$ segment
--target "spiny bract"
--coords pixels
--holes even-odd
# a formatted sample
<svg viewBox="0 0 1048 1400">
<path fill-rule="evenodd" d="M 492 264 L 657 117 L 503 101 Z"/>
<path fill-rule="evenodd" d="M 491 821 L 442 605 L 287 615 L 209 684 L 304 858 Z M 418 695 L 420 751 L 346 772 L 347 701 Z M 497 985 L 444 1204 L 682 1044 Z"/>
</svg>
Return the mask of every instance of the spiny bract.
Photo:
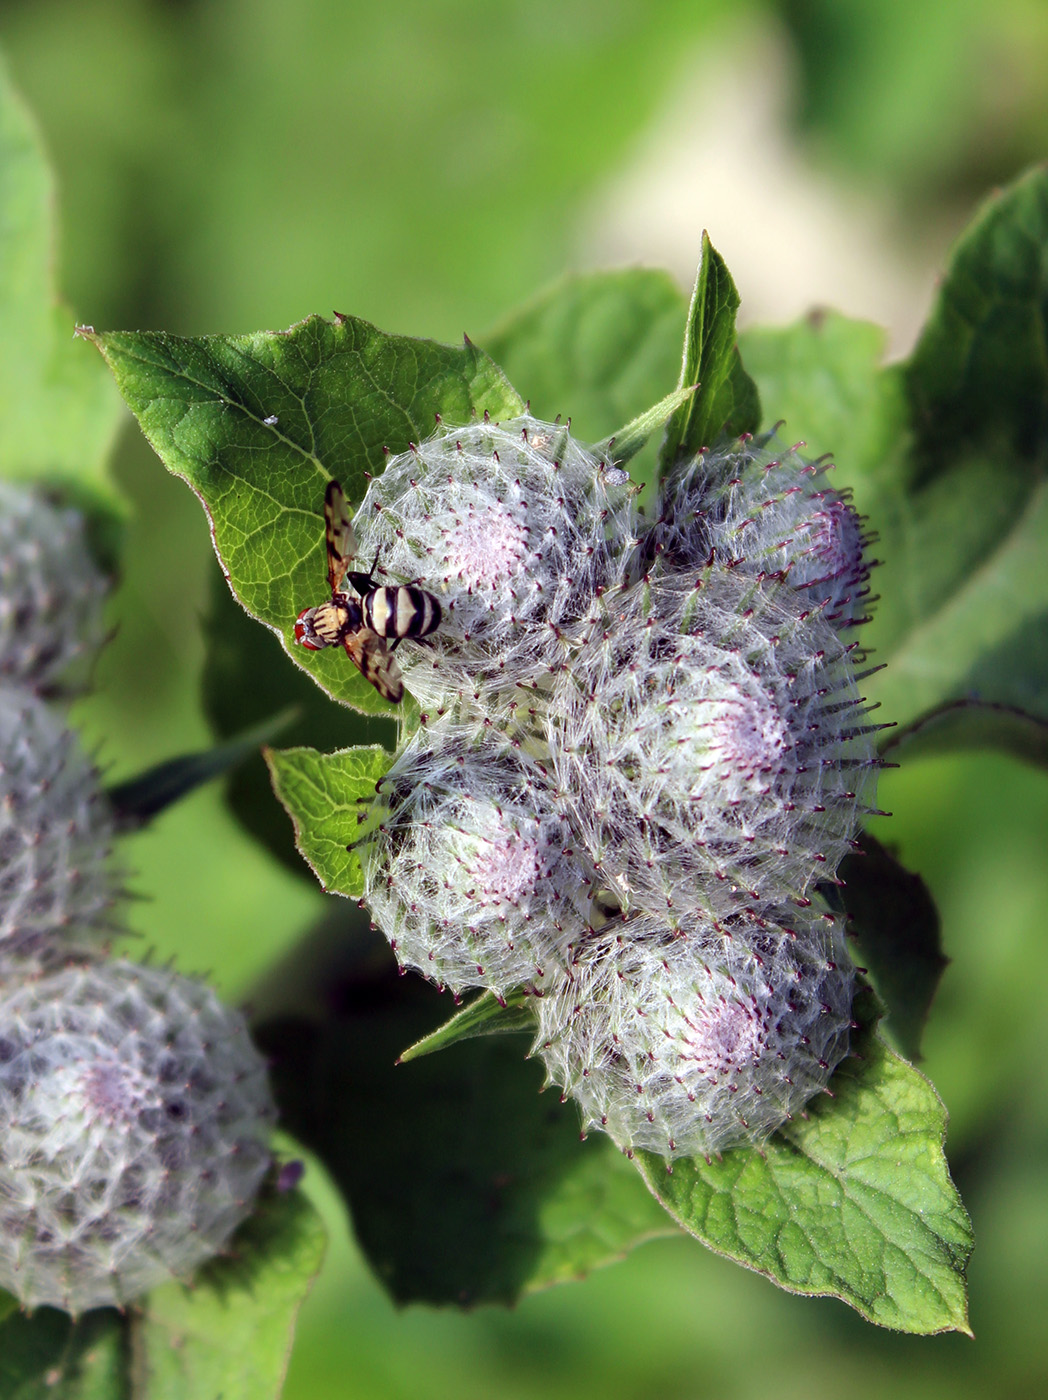
<svg viewBox="0 0 1048 1400">
<path fill-rule="evenodd" d="M 76 966 L 8 988 L 0 1003 L 0 1282 L 26 1306 L 51 1305 L 76 1313 L 103 1305 L 124 1305 L 171 1276 L 183 1277 L 222 1248 L 249 1211 L 270 1161 L 268 1136 L 275 1115 L 263 1061 L 251 1043 L 242 1016 L 222 1006 L 208 987 L 165 970 L 116 961 Z"/>
<path fill-rule="evenodd" d="M 77 511 L 54 508 L 33 491 L 0 481 L 0 681 L 40 689 L 83 680 L 105 638 L 102 610 L 107 584 L 88 551 L 82 517 Z"/>
<path fill-rule="evenodd" d="M 745 438 L 679 462 L 665 475 L 650 519 L 637 506 L 637 489 L 606 453 L 579 446 L 561 426 L 527 418 L 444 430 L 397 459 L 371 484 L 355 521 L 359 550 L 392 582 L 416 582 L 439 597 L 446 621 L 428 644 L 400 648 L 406 686 L 423 708 L 423 725 L 384 780 L 360 845 L 368 903 L 400 960 L 459 993 L 470 986 L 531 992 L 547 1074 L 627 1152 L 646 1147 L 669 1158 L 763 1140 L 823 1088 L 848 1048 L 854 973 L 840 931 L 820 897 L 871 808 L 878 761 L 857 668 L 864 658 L 853 631 L 868 611 L 867 535 L 848 498 L 828 485 L 827 467 L 767 438 Z"/>
<path fill-rule="evenodd" d="M 114 909 L 120 893 L 120 881 L 110 856 L 114 832 L 112 815 L 95 770 L 81 752 L 76 734 L 65 726 L 34 693 L 20 688 L 0 686 L 0 975 L 8 972 L 12 958 L 45 964 L 66 958 L 72 952 L 95 949 L 114 928 Z"/>
</svg>

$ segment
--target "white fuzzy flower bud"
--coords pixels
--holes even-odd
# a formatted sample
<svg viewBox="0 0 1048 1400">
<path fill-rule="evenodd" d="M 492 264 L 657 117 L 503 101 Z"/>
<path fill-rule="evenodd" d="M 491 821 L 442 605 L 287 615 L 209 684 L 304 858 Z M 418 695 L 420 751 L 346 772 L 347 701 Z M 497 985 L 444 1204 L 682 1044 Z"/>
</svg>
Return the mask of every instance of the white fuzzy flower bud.
<svg viewBox="0 0 1048 1400">
<path fill-rule="evenodd" d="M 854 970 L 832 917 L 812 910 L 716 930 L 699 923 L 673 930 L 645 916 L 609 927 L 578 945 L 569 976 L 538 1001 L 539 1033 L 534 1049 L 544 1060 L 550 1078 L 580 1103 L 585 1127 L 602 1127 L 625 1152 L 646 1149 L 667 1157 L 711 1154 L 742 1142 L 759 1143 L 793 1116 L 815 1092 L 826 1087 L 833 1070 L 847 1052 Z"/>
<path fill-rule="evenodd" d="M 95 770 L 81 753 L 76 734 L 64 726 L 38 697 L 27 691 L 0 686 L 0 972 L 9 966 L 11 958 L 46 963 L 64 958 L 74 951 L 95 948 L 113 928 L 114 908 L 121 890 L 110 856 L 114 832 L 112 817 Z"/>
<path fill-rule="evenodd" d="M 539 989 L 564 967 L 567 946 L 581 936 L 591 919 L 594 874 L 584 855 L 574 849 L 569 827 L 555 811 L 548 786 L 510 750 L 497 756 L 472 750 L 461 732 L 446 724 L 418 734 L 381 783 L 385 819 L 363 849 L 366 902 L 402 965 L 413 967 L 456 994 L 469 987 L 485 987 L 499 995 L 523 985 Z"/>
<path fill-rule="evenodd" d="M 766 440 L 701 455 L 669 474 L 654 524 L 645 524 L 624 474 L 552 425 L 529 420 L 438 433 L 373 481 L 357 518 L 358 549 L 382 580 L 416 582 L 439 597 L 445 619 L 424 645 L 409 640 L 398 653 L 408 690 L 432 711 L 386 778 L 362 850 L 367 903 L 400 960 L 457 993 L 469 987 L 532 991 L 548 1075 L 627 1151 L 646 1148 L 669 1158 L 762 1141 L 822 1088 L 847 1050 L 854 973 L 833 918 L 822 909 L 815 886 L 832 879 L 871 804 L 878 759 L 854 669 L 858 648 L 841 630 L 863 619 L 867 574 L 861 525 L 846 498 L 825 485 L 824 468 Z"/>
<path fill-rule="evenodd" d="M 82 518 L 76 511 L 55 509 L 30 490 L 0 481 L 0 683 L 15 683 L 42 690 L 59 682 L 82 681 L 105 638 L 102 610 L 107 585 L 87 549 Z"/>
<path fill-rule="evenodd" d="M 877 759 L 852 673 L 850 653 L 820 613 L 804 607 L 795 590 L 773 580 L 757 581 L 742 572 L 713 565 L 694 573 L 654 573 L 647 582 L 605 595 L 588 636 L 548 698 L 549 741 L 561 796 L 584 848 L 627 908 L 683 919 L 697 913 L 714 919 L 755 902 L 806 901 L 814 882 L 831 877 L 849 846 L 869 796 Z"/>
<path fill-rule="evenodd" d="M 183 1277 L 223 1248 L 236 1226 L 247 1216 L 270 1161 L 267 1138 L 275 1115 L 262 1059 L 252 1045 L 241 1015 L 222 1006 L 208 987 L 164 970 L 107 962 L 82 965 L 18 985 L 0 1001 L 0 1284 L 27 1306 L 52 1305 L 76 1313 L 96 1306 L 126 1304 L 171 1276 Z"/>
<path fill-rule="evenodd" d="M 368 561 L 377 555 L 377 580 L 419 583 L 440 599 L 444 620 L 426 648 L 402 649 L 398 654 L 408 690 L 425 706 L 448 704 L 461 693 L 501 687 L 507 674 L 514 685 L 544 674 L 560 659 L 559 630 L 584 614 L 593 595 L 610 582 L 618 558 L 632 543 L 633 515 L 628 477 L 572 439 L 564 428 L 525 417 L 501 425 L 485 421 L 442 432 L 388 463 L 383 474 L 372 481 L 355 520 L 359 557 Z"/>
<path fill-rule="evenodd" d="M 745 437 L 722 451 L 705 451 L 670 474 L 662 487 L 656 538 L 659 550 L 682 567 L 698 567 L 711 556 L 754 573 L 784 575 L 792 586 L 803 591 L 809 606 L 821 608 L 827 620 L 839 629 L 864 622 L 869 599 L 869 565 L 864 552 L 870 541 L 846 493 L 836 491 L 827 482 L 827 463 L 806 460 L 796 449 L 767 438 L 755 441 Z"/>
</svg>

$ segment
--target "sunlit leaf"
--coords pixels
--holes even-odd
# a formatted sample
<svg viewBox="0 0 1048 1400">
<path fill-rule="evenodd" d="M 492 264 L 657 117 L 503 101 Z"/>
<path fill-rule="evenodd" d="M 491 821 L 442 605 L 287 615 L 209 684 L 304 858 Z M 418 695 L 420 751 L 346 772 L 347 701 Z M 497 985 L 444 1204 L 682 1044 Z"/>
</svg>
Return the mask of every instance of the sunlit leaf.
<svg viewBox="0 0 1048 1400">
<path fill-rule="evenodd" d="M 804 1115 L 773 1136 L 760 1151 L 736 1148 L 719 1159 L 675 1161 L 671 1175 L 660 1158 L 641 1153 L 636 1160 L 650 1188 L 682 1226 L 716 1251 L 762 1274 L 790 1292 L 838 1297 L 874 1323 L 906 1332 L 968 1331 L 965 1272 L 972 1245 L 971 1226 L 949 1175 L 942 1149 L 947 1115 L 930 1082 L 870 1033 L 830 1080 L 834 1097 L 813 1101 Z"/>
<path fill-rule="evenodd" d="M 168 467 L 191 484 L 208 511 L 215 546 L 234 593 L 249 613 L 281 635 L 286 652 L 334 697 L 369 712 L 389 709 L 338 647 L 313 653 L 293 644 L 294 623 L 300 611 L 327 596 L 322 514 L 326 482 L 338 478 L 353 501 L 363 495 L 367 474 L 381 471 L 385 449 L 396 453 L 434 433 L 438 416 L 450 424 L 468 422 L 472 415 L 514 416 L 523 405 L 495 364 L 468 342 L 459 349 L 387 334 L 356 318 L 339 316 L 333 323 L 315 316 L 282 333 L 192 339 L 151 332 L 92 334 L 149 440 Z"/>
<path fill-rule="evenodd" d="M 660 457 L 663 470 L 682 455 L 693 454 L 725 434 L 732 436 L 756 430 L 761 418 L 757 387 L 743 368 L 736 345 L 735 318 L 741 300 L 726 265 L 704 232 L 702 237 L 701 256 L 688 313 L 679 386 L 698 385 L 695 395 L 683 403 L 670 421 Z"/>
<path fill-rule="evenodd" d="M 534 1034 L 535 1019 L 529 1004 L 529 999 L 522 990 L 516 990 L 500 1001 L 491 991 L 485 991 L 437 1028 L 404 1050 L 398 1058 L 398 1063 L 403 1064 L 447 1048 L 462 1041 L 490 1035 L 497 1035 L 523 1031 Z"/>
<path fill-rule="evenodd" d="M 292 819 L 297 847 L 327 891 L 358 898 L 363 892 L 362 870 L 355 846 L 365 829 L 369 801 L 375 797 L 376 785 L 388 770 L 393 757 L 389 751 L 377 746 L 356 748 L 325 755 L 309 748 L 266 751 L 275 791 Z"/>
</svg>

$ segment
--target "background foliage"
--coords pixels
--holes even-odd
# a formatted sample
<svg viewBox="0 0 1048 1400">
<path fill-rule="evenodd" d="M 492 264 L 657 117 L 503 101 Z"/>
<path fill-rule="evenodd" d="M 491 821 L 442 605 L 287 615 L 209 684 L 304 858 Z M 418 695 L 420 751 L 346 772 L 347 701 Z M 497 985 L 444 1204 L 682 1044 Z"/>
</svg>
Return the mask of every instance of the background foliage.
<svg viewBox="0 0 1048 1400">
<path fill-rule="evenodd" d="M 465 328 L 476 337 L 568 265 L 589 265 L 592 210 L 660 116 L 665 91 L 686 84 L 709 52 L 743 75 L 757 34 L 797 76 L 792 142 L 823 179 L 877 201 L 894 231 L 899 262 L 921 265 L 970 214 L 973 200 L 1048 148 L 1048 105 L 1038 85 L 1048 54 L 1048 20 L 1035 0 L 917 6 L 886 0 L 755 3 L 512 3 L 497 8 L 472 0 L 398 6 L 313 0 L 291 8 L 270 0 L 9 0 L 0 11 L 0 36 L 51 145 L 63 194 L 63 289 L 81 317 L 100 326 L 159 327 L 190 333 L 284 326 L 312 311 L 351 310 L 389 329 L 457 341 Z M 789 1298 L 684 1240 L 656 1241 L 586 1283 L 528 1298 L 511 1313 L 396 1312 L 363 1265 L 317 1169 L 306 1178 L 331 1219 L 335 1247 L 302 1324 L 286 1393 L 293 1397 L 485 1395 L 764 1395 L 773 1368 L 779 1395 L 1039 1393 L 1048 1381 L 1041 1323 L 1047 1299 L 1048 1100 L 1039 989 L 1046 981 L 1048 788 L 1043 773 L 988 755 L 923 761 L 885 778 L 880 804 L 902 814 L 877 829 L 926 880 L 941 909 L 949 967 L 925 1038 L 925 1067 L 951 1111 L 948 1155 L 980 1240 L 971 1271 L 971 1318 L 977 1337 L 897 1338 L 866 1327 L 838 1304 Z M 128 433 L 116 472 L 136 511 L 127 527 L 126 577 L 113 609 L 121 631 L 80 717 L 117 778 L 209 737 L 200 702 L 201 619 L 216 570 L 195 503 Z M 128 856 L 150 901 L 133 910 L 135 928 L 188 971 L 210 969 L 236 995 L 326 907 L 315 887 L 269 862 L 208 791 L 194 796 L 135 839 Z M 735 215 L 713 199 L 700 216 L 740 281 L 744 316 L 760 320 L 721 226 Z M 776 225 L 740 166 L 733 172 L 750 220 Z"/>
</svg>

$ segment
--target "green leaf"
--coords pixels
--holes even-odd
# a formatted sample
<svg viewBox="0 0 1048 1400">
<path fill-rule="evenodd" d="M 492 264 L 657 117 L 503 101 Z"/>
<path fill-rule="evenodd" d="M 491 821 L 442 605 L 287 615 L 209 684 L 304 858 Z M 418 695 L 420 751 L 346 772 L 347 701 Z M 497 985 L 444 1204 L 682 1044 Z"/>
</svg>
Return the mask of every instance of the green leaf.
<svg viewBox="0 0 1048 1400">
<path fill-rule="evenodd" d="M 118 395 L 100 365 L 74 338 L 74 317 L 57 302 L 53 279 L 55 190 L 34 122 L 13 90 L 5 67 L 0 65 L 0 476 L 60 487 L 107 528 L 124 515 L 123 503 L 104 466 L 122 417 Z"/>
<path fill-rule="evenodd" d="M 286 1128 L 323 1161 L 351 1207 L 356 1233 L 376 1272 L 396 1301 L 464 1305 L 510 1301 L 556 1282 L 581 1276 L 650 1238 L 678 1232 L 621 1155 L 602 1135 L 580 1145 L 577 1113 L 553 1092 L 539 1093 L 543 1077 L 539 1064 L 526 1060 L 519 1036 L 496 1036 L 470 1040 L 409 1064 L 395 1063 L 402 1049 L 432 1030 L 443 1017 L 446 1000 L 418 977 L 400 977 L 384 942 L 368 930 L 366 915 L 342 905 L 323 931 L 274 974 L 253 999 L 263 1010 L 254 1032 L 260 1045 L 274 1055 L 274 1089 Z"/>
<path fill-rule="evenodd" d="M 467 341 L 461 349 L 384 333 L 356 318 L 340 316 L 332 323 L 315 316 L 282 333 L 191 339 L 153 332 L 92 334 L 145 433 L 167 467 L 191 484 L 208 512 L 216 549 L 236 596 L 250 614 L 279 633 L 288 654 L 335 698 L 372 713 L 387 706 L 346 657 L 333 649 L 312 653 L 292 643 L 297 613 L 327 594 L 322 512 L 325 483 L 338 478 L 352 500 L 363 494 L 367 474 L 381 471 L 385 448 L 396 454 L 433 433 L 437 417 L 463 424 L 475 413 L 512 417 L 524 406 L 495 364 Z"/>
<path fill-rule="evenodd" d="M 955 454 L 979 446 L 1043 460 L 1048 439 L 1048 165 L 1033 168 L 1002 193 L 989 200 L 955 246 L 934 307 L 907 367 L 907 384 L 912 401 L 918 453 L 926 474 L 949 466 Z"/>
<path fill-rule="evenodd" d="M 483 993 L 437 1028 L 400 1053 L 397 1063 L 403 1064 L 436 1052 L 462 1041 L 490 1035 L 525 1032 L 535 1035 L 535 1018 L 524 993 L 519 990 L 511 993 L 501 1002 L 490 990 Z"/>
<path fill-rule="evenodd" d="M 769 416 L 785 415 L 788 439 L 805 439 L 810 455 L 835 454 L 834 486 L 854 489 L 856 502 L 879 537 L 873 553 L 882 561 L 872 580 L 880 599 L 861 637 L 886 669 L 866 682 L 867 695 L 882 706 L 883 717 L 910 726 L 926 713 L 965 698 L 1048 716 L 1048 572 L 1042 565 L 1048 542 L 1048 501 L 1042 464 L 1018 459 L 1010 448 L 991 454 L 955 442 L 955 453 L 930 473 L 926 456 L 914 456 L 905 376 L 899 366 L 879 367 L 884 338 L 877 328 L 831 314 L 814 317 L 783 330 L 746 332 L 741 339 L 748 367 L 754 371 Z M 964 738 L 960 726 L 951 731 L 959 743 Z"/>
<path fill-rule="evenodd" d="M 225 744 L 162 762 L 136 777 L 109 788 L 106 795 L 120 831 L 138 830 L 166 808 L 203 784 L 226 772 L 253 754 L 297 717 L 294 711 L 284 711 Z"/>
<path fill-rule="evenodd" d="M 327 891 L 357 898 L 363 893 L 362 868 L 354 847 L 366 830 L 367 805 L 375 796 L 376 786 L 392 764 L 393 755 L 382 747 L 358 747 L 331 754 L 323 754 L 310 748 L 265 751 L 275 792 L 290 815 L 294 826 L 296 845 Z"/>
<path fill-rule="evenodd" d="M 1048 723 L 1017 708 L 972 700 L 959 700 L 945 705 L 922 716 L 905 728 L 893 731 L 881 747 L 882 754 L 896 761 L 966 750 L 995 750 L 1035 765 L 1048 767 Z"/>
<path fill-rule="evenodd" d="M 833 312 L 820 310 L 786 327 L 746 329 L 740 333 L 739 344 L 747 368 L 756 381 L 765 412 L 764 427 L 782 419 L 781 437 L 788 442 L 804 441 L 809 457 L 832 454 L 835 464 L 832 485 L 852 489 L 860 510 L 875 513 L 882 496 L 903 489 L 902 440 L 908 424 L 908 409 L 901 375 L 896 367 L 882 368 L 886 334 L 880 327 Z"/>
<path fill-rule="evenodd" d="M 1048 717 L 1048 486 L 1048 169 L 1031 171 L 989 204 L 957 244 L 925 330 L 904 373 L 912 411 L 913 449 L 907 464 L 910 495 L 882 501 L 876 520 L 885 566 L 876 580 L 884 597 L 869 638 L 889 667 L 870 689 L 890 716 L 906 723 L 957 700 L 972 699 Z"/>
<path fill-rule="evenodd" d="M 218 569 L 213 572 L 210 609 L 205 625 L 206 650 L 203 683 L 204 709 L 217 734 L 227 739 L 289 707 L 299 715 L 281 736 L 288 747 L 310 744 L 326 751 L 359 744 L 380 743 L 391 749 L 397 736 L 394 721 L 383 716 L 363 716 L 332 701 L 305 672 L 288 664 L 280 643 L 269 629 L 259 626 L 235 601 Z M 226 782 L 226 798 L 236 818 L 295 874 L 315 885 L 314 876 L 296 848 L 292 824 L 273 790 L 269 769 L 260 752 L 231 771 Z"/>
<path fill-rule="evenodd" d="M 833 1096 L 810 1103 L 805 1116 L 773 1136 L 760 1151 L 739 1148 L 714 1161 L 676 1161 L 671 1175 L 660 1158 L 640 1153 L 636 1161 L 651 1190 L 680 1224 L 714 1250 L 762 1274 L 789 1292 L 839 1297 L 871 1322 L 905 1332 L 927 1334 L 950 1330 L 969 1332 L 964 1275 L 972 1246 L 971 1225 L 950 1178 L 942 1150 L 947 1115 L 930 1082 L 868 1031 L 857 1046 L 859 1053 L 839 1067 L 831 1082 Z"/>
<path fill-rule="evenodd" d="M 298 1312 L 319 1270 L 325 1247 L 325 1233 L 319 1217 L 301 1193 L 268 1196 L 232 1240 L 230 1257 L 214 1262 L 198 1273 L 190 1286 L 173 1283 L 154 1290 L 131 1318 L 131 1373 L 133 1394 L 175 1400 L 222 1396 L 222 1400 L 275 1400 L 281 1393 Z"/>
<path fill-rule="evenodd" d="M 623 464 L 633 458 L 639 452 L 658 430 L 666 424 L 680 407 L 693 397 L 696 387 L 692 385 L 677 390 L 596 445 L 598 450 L 610 454 L 616 464 Z"/>
<path fill-rule="evenodd" d="M 877 551 L 886 561 L 876 580 L 882 599 L 862 640 L 871 644 L 887 668 L 867 683 L 869 696 L 883 706 L 884 717 L 906 724 L 954 700 L 969 699 L 1017 708 L 1048 718 L 1048 569 L 1044 568 L 1048 538 L 1048 483 L 1032 483 L 1030 470 L 1010 470 L 1012 464 L 973 459 L 934 479 L 908 500 L 901 501 L 894 517 L 886 506 L 877 519 L 882 538 Z"/>
<path fill-rule="evenodd" d="M 536 417 L 551 420 L 558 415 L 570 416 L 574 435 L 584 441 L 597 442 L 665 397 L 677 381 L 686 304 L 679 287 L 668 274 L 651 270 L 634 269 L 569 276 L 558 282 L 481 338 L 486 349 L 520 388 Z M 633 472 L 654 466 L 654 449 L 643 452 Z"/>
<path fill-rule="evenodd" d="M 865 832 L 861 836 L 862 853 L 846 855 L 836 874 L 846 884 L 833 904 L 842 906 L 849 920 L 849 930 L 857 945 L 856 960 L 866 968 L 888 1013 L 883 1026 L 903 1054 L 911 1060 L 919 1058 L 921 1034 L 934 996 L 948 960 L 942 953 L 940 917 L 924 880 L 904 868 L 892 853 Z"/>
<path fill-rule="evenodd" d="M 755 430 L 761 418 L 757 387 L 743 368 L 736 342 L 735 321 L 740 299 L 728 268 L 703 231 L 701 255 L 688 314 L 679 386 L 698 385 L 695 395 L 681 406 L 669 423 L 659 461 L 665 471 L 682 455 L 692 455 L 724 434 L 734 436 Z"/>
<path fill-rule="evenodd" d="M 76 1320 L 51 1308 L 39 1308 L 30 1317 L 20 1313 L 8 1316 L 0 1325 L 0 1394 L 7 1400 L 125 1400 L 129 1393 L 126 1375 L 126 1323 L 116 1311 L 108 1309 L 94 1310 Z"/>
</svg>

